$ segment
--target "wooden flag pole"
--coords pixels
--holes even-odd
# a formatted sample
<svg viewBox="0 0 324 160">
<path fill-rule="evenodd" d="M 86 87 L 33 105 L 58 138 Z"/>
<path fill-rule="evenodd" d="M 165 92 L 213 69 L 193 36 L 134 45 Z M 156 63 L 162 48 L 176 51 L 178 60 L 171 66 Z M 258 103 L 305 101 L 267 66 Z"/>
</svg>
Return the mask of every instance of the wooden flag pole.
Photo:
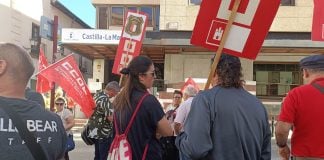
<svg viewBox="0 0 324 160">
<path fill-rule="evenodd" d="M 220 59 L 222 52 L 222 51 L 227 40 L 230 29 L 235 19 L 238 9 L 239 6 L 241 2 L 241 0 L 235 0 L 234 5 L 227 24 L 223 35 L 219 46 L 216 52 L 216 57 L 214 59 L 213 63 L 211 67 L 211 71 L 210 71 L 208 79 L 205 86 L 205 90 L 209 89 L 212 77 L 214 76 L 216 68 Z"/>
</svg>

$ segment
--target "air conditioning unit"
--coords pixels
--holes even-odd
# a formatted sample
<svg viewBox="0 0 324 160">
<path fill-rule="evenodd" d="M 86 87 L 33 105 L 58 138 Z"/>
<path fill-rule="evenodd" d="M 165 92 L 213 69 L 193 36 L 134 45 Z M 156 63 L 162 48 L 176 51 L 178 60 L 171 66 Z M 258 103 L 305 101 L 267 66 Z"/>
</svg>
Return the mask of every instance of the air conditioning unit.
<svg viewBox="0 0 324 160">
<path fill-rule="evenodd" d="M 168 22 L 166 27 L 168 28 L 166 29 L 174 30 L 178 30 L 178 22 Z"/>
</svg>

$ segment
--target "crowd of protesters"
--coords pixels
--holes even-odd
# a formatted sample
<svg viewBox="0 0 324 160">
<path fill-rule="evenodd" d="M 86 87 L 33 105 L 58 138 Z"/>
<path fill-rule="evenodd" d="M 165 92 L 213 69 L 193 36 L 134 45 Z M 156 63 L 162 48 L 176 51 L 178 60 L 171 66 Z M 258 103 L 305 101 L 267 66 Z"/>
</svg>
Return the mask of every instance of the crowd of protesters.
<svg viewBox="0 0 324 160">
<path fill-rule="evenodd" d="M 88 128 L 87 137 L 93 141 L 95 150 L 94 160 L 104 160 L 111 159 L 109 149 L 116 147 L 116 142 L 120 141 L 119 136 L 126 132 L 128 146 L 131 150 L 131 159 L 136 160 L 144 159 L 153 160 L 194 160 L 198 159 L 211 160 L 219 159 L 224 160 L 271 160 L 271 135 L 267 111 L 259 99 L 245 90 L 240 58 L 226 54 L 222 54 L 211 81 L 213 88 L 203 91 L 198 91 L 194 86 L 188 85 L 183 91 L 175 90 L 170 105 L 163 107 L 155 96 L 149 93 L 155 78 L 155 68 L 152 60 L 144 56 L 135 57 L 120 73 L 124 75 L 125 81 L 124 87 L 120 87 L 118 82 L 114 81 L 108 83 L 103 90 L 94 95 L 95 108 L 87 123 Z M 0 110 L 1 120 L 0 135 L 1 139 L 0 150 L 0 158 L 9 160 L 20 159 L 55 160 L 62 159 L 69 160 L 68 152 L 74 149 L 75 144 L 70 144 L 69 140 L 74 137 L 71 128 L 75 125 L 73 113 L 68 109 L 66 98 L 58 96 L 55 100 L 55 113 L 45 110 L 45 104 L 40 94 L 26 87 L 28 82 L 34 71 L 34 67 L 30 57 L 24 49 L 16 45 L 8 43 L 0 43 Z M 300 60 L 305 85 L 292 89 L 284 100 L 276 127 L 276 141 L 280 157 L 285 160 L 292 158 L 298 160 L 324 160 L 324 140 L 323 136 L 324 120 L 321 115 L 324 111 L 324 55 L 313 55 Z M 288 145 L 288 134 L 292 129 L 291 145 Z"/>
</svg>

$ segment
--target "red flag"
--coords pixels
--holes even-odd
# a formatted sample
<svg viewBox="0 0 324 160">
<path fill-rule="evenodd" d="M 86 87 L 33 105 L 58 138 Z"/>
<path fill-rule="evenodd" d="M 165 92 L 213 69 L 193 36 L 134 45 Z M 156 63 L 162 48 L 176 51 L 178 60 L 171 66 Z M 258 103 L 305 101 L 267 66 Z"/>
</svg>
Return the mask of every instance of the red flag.
<svg viewBox="0 0 324 160">
<path fill-rule="evenodd" d="M 312 34 L 312 40 L 315 41 L 324 41 L 324 1 L 322 0 L 314 0 L 314 10 L 313 17 Z"/>
<path fill-rule="evenodd" d="M 198 92 L 200 90 L 199 87 L 191 77 L 189 77 L 182 88 L 181 87 L 181 92 L 183 92 L 186 87 L 190 85 L 192 85 Z"/>
<path fill-rule="evenodd" d="M 52 87 L 51 83 L 43 76 L 41 75 L 37 75 L 36 91 L 40 93 L 44 93 L 50 91 Z M 44 69 L 48 66 L 48 62 L 47 62 L 46 58 L 42 49 L 40 49 L 39 54 L 39 59 L 38 70 L 40 71 Z"/>
<path fill-rule="evenodd" d="M 146 30 L 147 20 L 147 16 L 145 13 L 141 12 L 136 12 L 128 11 L 126 15 L 127 15 L 126 18 L 125 25 L 123 28 L 122 34 L 119 43 L 113 66 L 112 73 L 117 74 L 121 74 L 119 73 L 122 68 L 127 67 L 128 64 L 132 59 L 140 54 L 140 52 L 144 36 Z"/>
<path fill-rule="evenodd" d="M 81 109 L 86 116 L 90 117 L 93 112 L 93 108 L 95 107 L 95 104 L 88 87 L 85 82 L 81 73 L 72 55 L 72 54 L 68 56 L 42 70 L 39 74 L 44 76 L 48 78 L 47 79 L 56 83 L 62 87 L 62 89 L 66 91 L 67 95 L 69 95 L 74 101 L 80 105 Z"/>
</svg>

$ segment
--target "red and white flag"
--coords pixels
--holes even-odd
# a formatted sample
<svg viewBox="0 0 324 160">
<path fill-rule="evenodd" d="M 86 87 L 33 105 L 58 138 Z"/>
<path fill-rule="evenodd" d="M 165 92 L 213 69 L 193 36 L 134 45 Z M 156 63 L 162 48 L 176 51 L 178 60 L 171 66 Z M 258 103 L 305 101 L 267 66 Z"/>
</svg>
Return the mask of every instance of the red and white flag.
<svg viewBox="0 0 324 160">
<path fill-rule="evenodd" d="M 312 41 L 324 41 L 324 0 L 314 0 L 314 11 L 313 16 L 312 33 Z"/>
<path fill-rule="evenodd" d="M 77 103 L 80 105 L 81 109 L 86 116 L 89 117 L 92 115 L 95 104 L 91 94 L 87 85 L 79 69 L 77 64 L 72 56 L 73 54 L 70 55 L 49 66 L 45 69 L 40 72 L 39 75 L 41 75 L 45 77 L 49 80 L 54 82 L 61 86 L 64 91 Z"/>
<path fill-rule="evenodd" d="M 41 75 L 37 75 L 36 91 L 40 93 L 44 93 L 50 91 L 52 88 L 52 83 L 48 81 L 45 77 Z M 47 62 L 46 58 L 42 49 L 40 49 L 39 54 L 39 59 L 38 70 L 40 71 L 44 69 L 48 66 L 48 62 Z"/>
<path fill-rule="evenodd" d="M 194 80 L 190 77 L 189 77 L 182 88 L 181 89 L 182 94 L 184 90 L 187 86 L 192 85 L 198 92 L 200 90 L 199 87 Z"/>
<path fill-rule="evenodd" d="M 255 60 L 259 53 L 263 43 L 267 35 L 271 25 L 274 19 L 280 4 L 280 0 L 241 0 L 233 23 L 230 27 L 226 42 L 222 51 L 225 53 L 236 56 Z M 230 21 L 229 17 L 232 12 L 235 0 L 202 0 L 191 38 L 191 44 L 217 51 L 221 44 L 226 28 Z"/>
<path fill-rule="evenodd" d="M 140 54 L 142 43 L 146 28 L 147 22 L 147 15 L 143 12 L 138 12 L 128 11 L 127 14 L 121 37 L 119 43 L 113 66 L 112 73 L 117 74 L 121 74 L 119 73 L 121 69 L 127 67 L 128 64 L 132 59 Z"/>
</svg>

